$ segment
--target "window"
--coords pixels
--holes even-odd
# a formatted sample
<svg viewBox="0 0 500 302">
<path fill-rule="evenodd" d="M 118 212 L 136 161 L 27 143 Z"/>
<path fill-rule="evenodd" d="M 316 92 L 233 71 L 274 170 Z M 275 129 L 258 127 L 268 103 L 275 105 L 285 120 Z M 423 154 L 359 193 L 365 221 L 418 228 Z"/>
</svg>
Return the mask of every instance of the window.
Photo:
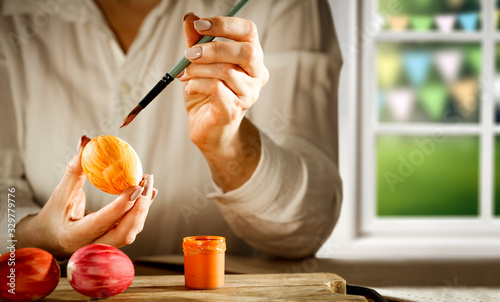
<svg viewBox="0 0 500 302">
<path fill-rule="evenodd" d="M 500 3 L 494 0 L 359 0 L 341 13 L 359 21 L 346 31 L 352 38 L 339 36 L 348 85 L 341 85 L 341 89 L 351 89 L 346 96 L 351 97 L 355 94 L 359 101 L 353 108 L 342 109 L 345 104 L 339 103 L 339 114 L 345 113 L 347 118 L 340 117 L 340 155 L 345 194 L 343 216 L 331 240 L 319 255 L 374 256 L 392 255 L 428 257 L 469 256 L 499 257 L 500 253 L 500 29 L 499 21 Z M 357 141 L 341 138 L 345 125 L 357 128 L 350 133 L 360 136 Z M 342 6 L 331 0 L 338 33 L 342 22 L 348 22 L 334 11 Z M 348 144 L 354 157 L 341 148 L 343 144 Z M 348 124 L 348 118 L 356 118 L 357 124 Z M 342 168 L 342 159 L 347 161 Z"/>
</svg>

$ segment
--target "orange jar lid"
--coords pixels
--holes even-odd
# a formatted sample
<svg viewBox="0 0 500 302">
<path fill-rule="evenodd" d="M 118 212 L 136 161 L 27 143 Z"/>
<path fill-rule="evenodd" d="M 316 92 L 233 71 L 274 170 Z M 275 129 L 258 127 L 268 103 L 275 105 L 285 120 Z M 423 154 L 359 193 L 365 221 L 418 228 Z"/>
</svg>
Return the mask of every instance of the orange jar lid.
<svg viewBox="0 0 500 302">
<path fill-rule="evenodd" d="M 215 253 L 224 252 L 226 249 L 226 245 L 225 238 L 220 236 L 192 236 L 183 238 L 183 250 L 184 254 L 199 253 Z"/>
</svg>

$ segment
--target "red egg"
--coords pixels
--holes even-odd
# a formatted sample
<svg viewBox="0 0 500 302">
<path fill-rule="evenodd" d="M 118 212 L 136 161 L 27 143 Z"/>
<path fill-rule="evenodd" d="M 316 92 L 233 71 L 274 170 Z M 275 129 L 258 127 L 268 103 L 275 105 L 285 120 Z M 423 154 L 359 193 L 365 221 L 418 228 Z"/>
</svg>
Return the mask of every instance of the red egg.
<svg viewBox="0 0 500 302">
<path fill-rule="evenodd" d="M 70 285 L 78 292 L 91 298 L 104 298 L 116 295 L 121 293 L 129 287 L 133 280 L 135 272 L 133 264 L 129 257 L 124 253 L 118 249 L 109 245 L 101 244 L 91 244 L 81 248 L 74 253 L 69 260 L 67 268 L 67 275 Z"/>
<path fill-rule="evenodd" d="M 60 277 L 60 269 L 58 264 L 54 257 L 49 253 L 43 250 L 36 248 L 24 248 L 13 250 L 0 256 L 0 298 L 7 301 L 34 301 L 42 299 L 51 293 L 57 287 Z"/>
</svg>

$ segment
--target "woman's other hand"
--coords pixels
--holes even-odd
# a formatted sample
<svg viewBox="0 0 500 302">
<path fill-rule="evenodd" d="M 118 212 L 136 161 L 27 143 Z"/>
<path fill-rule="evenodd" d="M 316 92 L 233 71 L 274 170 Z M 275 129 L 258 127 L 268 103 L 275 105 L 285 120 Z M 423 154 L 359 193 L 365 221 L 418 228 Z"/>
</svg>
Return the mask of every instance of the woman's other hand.
<svg viewBox="0 0 500 302">
<path fill-rule="evenodd" d="M 113 201 L 98 211 L 89 213 L 85 209 L 86 199 L 83 187 L 86 178 L 81 167 L 81 156 L 83 148 L 91 139 L 83 135 L 79 143 L 78 152 L 67 165 L 66 170 L 62 179 L 43 208 L 38 214 L 27 217 L 19 222 L 16 231 L 17 247 L 29 246 L 43 248 L 58 257 L 67 257 L 82 246 L 93 243 L 103 243 L 118 247 L 130 244 L 134 241 L 137 234 L 141 232 L 150 206 L 156 194 L 157 190 L 153 188 L 154 181 L 152 175 L 144 175 L 144 179 L 139 186 L 133 186 L 126 189 Z"/>
</svg>

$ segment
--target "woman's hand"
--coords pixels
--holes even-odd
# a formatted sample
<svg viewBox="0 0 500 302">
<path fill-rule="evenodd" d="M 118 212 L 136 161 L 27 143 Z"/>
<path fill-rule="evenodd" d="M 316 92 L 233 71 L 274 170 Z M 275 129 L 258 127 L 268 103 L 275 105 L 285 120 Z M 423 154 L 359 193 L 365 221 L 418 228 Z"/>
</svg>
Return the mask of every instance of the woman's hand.
<svg viewBox="0 0 500 302">
<path fill-rule="evenodd" d="M 103 243 L 118 247 L 130 244 L 134 241 L 137 234 L 142 230 L 149 208 L 156 194 L 157 190 L 153 188 L 153 175 L 145 175 L 143 180 L 139 186 L 132 186 L 122 192 L 115 200 L 96 212 L 86 214 L 85 207 L 86 200 L 83 188 L 86 179 L 81 166 L 81 154 L 84 146 L 91 140 L 84 135 L 80 140 L 78 152 L 68 164 L 63 178 L 53 192 L 47 203 L 37 215 L 30 216 L 20 221 L 16 229 L 16 237 L 19 247 L 27 246 L 38 247 L 46 250 L 59 257 L 67 257 L 79 248 L 90 243 Z"/>
<path fill-rule="evenodd" d="M 232 17 L 217 17 L 200 19 L 190 12 L 184 18 L 184 31 L 188 48 L 184 54 L 192 63 L 185 70 L 180 79 L 184 84 L 184 100 L 188 114 L 190 138 L 204 154 L 209 164 L 216 183 L 225 191 L 237 188 L 247 180 L 256 168 L 260 155 L 260 143 L 258 130 L 244 117 L 245 112 L 257 101 L 261 89 L 269 79 L 268 71 L 263 62 L 263 52 L 260 45 L 255 24 L 248 20 Z M 194 45 L 203 35 L 227 38 L 233 41 L 216 41 L 204 44 Z M 248 153 L 259 155 L 249 158 Z M 237 174 L 235 170 L 244 172 Z M 228 162 L 233 162 L 229 168 Z"/>
</svg>

